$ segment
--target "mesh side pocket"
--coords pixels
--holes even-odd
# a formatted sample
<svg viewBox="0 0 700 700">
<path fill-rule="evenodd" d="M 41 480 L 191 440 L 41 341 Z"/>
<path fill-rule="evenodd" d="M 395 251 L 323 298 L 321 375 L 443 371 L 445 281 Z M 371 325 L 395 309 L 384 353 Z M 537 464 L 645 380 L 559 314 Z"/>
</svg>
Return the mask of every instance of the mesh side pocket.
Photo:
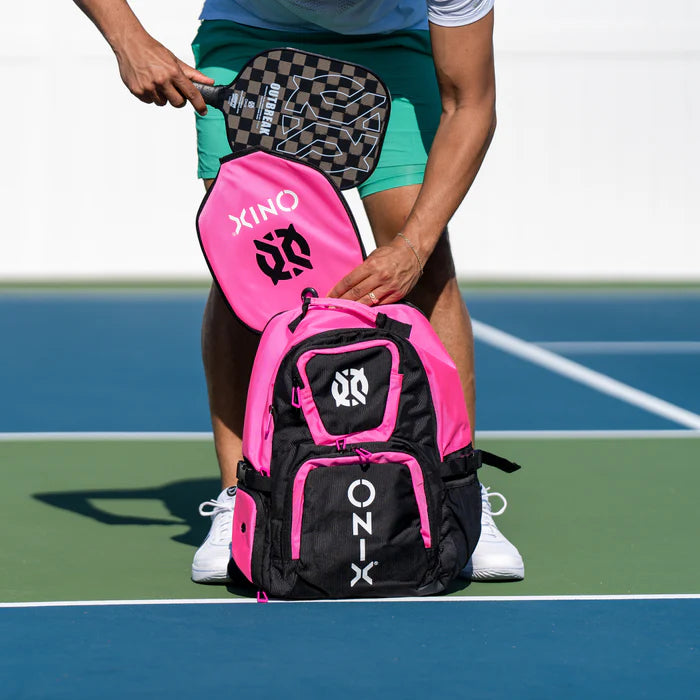
<svg viewBox="0 0 700 700">
<path fill-rule="evenodd" d="M 476 546 L 480 535 L 481 525 L 481 505 L 480 484 L 475 472 L 464 477 L 444 482 L 443 521 L 441 531 L 442 548 L 441 557 L 443 570 L 450 572 L 451 576 L 455 577 L 467 563 Z"/>
</svg>

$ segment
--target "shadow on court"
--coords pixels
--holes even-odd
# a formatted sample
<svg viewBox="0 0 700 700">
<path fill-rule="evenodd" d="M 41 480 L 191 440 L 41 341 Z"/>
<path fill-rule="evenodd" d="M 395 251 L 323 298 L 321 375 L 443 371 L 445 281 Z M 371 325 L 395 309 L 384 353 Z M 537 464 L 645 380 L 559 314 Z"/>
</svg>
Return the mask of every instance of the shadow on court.
<svg viewBox="0 0 700 700">
<path fill-rule="evenodd" d="M 131 526 L 147 527 L 174 526 L 187 526 L 188 530 L 169 537 L 171 541 L 194 548 L 201 545 L 209 529 L 210 519 L 199 515 L 196 505 L 211 498 L 220 488 L 218 479 L 199 478 L 180 480 L 158 486 L 139 488 L 103 488 L 86 490 L 58 491 L 32 494 L 33 498 L 42 504 L 73 514 L 88 518 L 101 525 L 126 527 Z M 225 591 L 236 596 L 254 597 L 257 590 L 238 574 L 232 584 L 225 586 L 219 584 L 201 585 L 189 584 L 202 592 L 219 597 Z M 160 504 L 171 517 L 153 517 L 140 513 L 139 503 L 151 505 L 155 502 Z M 182 575 L 185 580 L 189 575 L 186 570 Z M 149 539 L 149 534 L 143 533 L 144 538 Z"/>
<path fill-rule="evenodd" d="M 199 515 L 196 505 L 211 498 L 220 488 L 218 479 L 199 478 L 178 481 L 154 487 L 127 489 L 103 489 L 53 492 L 33 494 L 33 497 L 44 504 L 83 516 L 105 525 L 136 525 L 141 526 L 188 525 L 190 530 L 171 537 L 173 541 L 196 547 L 201 544 L 209 528 L 210 520 Z M 127 515 L 110 511 L 104 504 L 100 506 L 99 501 L 122 502 L 147 501 L 161 501 L 173 518 L 147 517 L 139 514 Z"/>
</svg>

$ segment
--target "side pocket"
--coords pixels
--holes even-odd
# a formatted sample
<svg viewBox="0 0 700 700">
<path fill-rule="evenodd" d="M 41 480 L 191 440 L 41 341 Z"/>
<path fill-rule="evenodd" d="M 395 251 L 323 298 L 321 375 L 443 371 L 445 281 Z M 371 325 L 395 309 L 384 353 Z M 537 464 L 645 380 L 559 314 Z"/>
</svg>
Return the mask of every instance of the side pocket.
<svg viewBox="0 0 700 700">
<path fill-rule="evenodd" d="M 232 538 L 232 556 L 239 569 L 250 582 L 264 589 L 266 581 L 263 572 L 263 562 L 267 536 L 268 522 L 268 503 L 265 495 L 252 490 L 246 490 L 239 485 L 237 492 L 234 510 Z"/>
<path fill-rule="evenodd" d="M 480 485 L 475 472 L 464 477 L 444 482 L 444 492 L 442 534 L 443 545 L 441 549 L 441 557 L 444 569 L 450 572 L 452 577 L 456 576 L 467 563 L 476 546 L 480 535 L 481 523 L 481 506 Z"/>
</svg>

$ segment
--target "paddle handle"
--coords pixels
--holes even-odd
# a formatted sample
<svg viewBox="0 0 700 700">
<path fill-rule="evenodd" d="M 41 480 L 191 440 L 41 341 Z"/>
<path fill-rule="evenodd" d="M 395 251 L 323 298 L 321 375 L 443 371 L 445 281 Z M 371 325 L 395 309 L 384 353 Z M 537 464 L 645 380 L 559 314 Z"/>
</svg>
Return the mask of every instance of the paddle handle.
<svg viewBox="0 0 700 700">
<path fill-rule="evenodd" d="M 226 86 L 218 85 L 208 85 L 193 81 L 193 83 L 202 95 L 206 104 L 214 107 L 218 109 L 222 109 L 225 100 L 224 93 L 226 89 Z"/>
</svg>

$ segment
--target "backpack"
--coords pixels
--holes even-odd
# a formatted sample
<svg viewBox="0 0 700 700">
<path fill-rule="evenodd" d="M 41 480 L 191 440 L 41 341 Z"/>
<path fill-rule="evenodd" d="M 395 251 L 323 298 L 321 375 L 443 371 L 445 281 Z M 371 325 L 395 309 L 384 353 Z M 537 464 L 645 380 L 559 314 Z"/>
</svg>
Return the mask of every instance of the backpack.
<svg viewBox="0 0 700 700">
<path fill-rule="evenodd" d="M 264 329 L 251 376 L 244 423 L 243 460 L 238 466 L 238 486 L 232 533 L 232 559 L 245 578 L 266 593 L 283 598 L 335 598 L 426 595 L 442 593 L 468 561 L 480 535 L 481 498 L 477 470 L 483 461 L 509 472 L 519 468 L 516 464 L 472 448 L 468 418 L 457 369 L 424 315 L 414 307 L 402 303 L 371 307 L 347 300 L 316 298 L 306 289 L 301 307 L 276 314 Z"/>
</svg>

